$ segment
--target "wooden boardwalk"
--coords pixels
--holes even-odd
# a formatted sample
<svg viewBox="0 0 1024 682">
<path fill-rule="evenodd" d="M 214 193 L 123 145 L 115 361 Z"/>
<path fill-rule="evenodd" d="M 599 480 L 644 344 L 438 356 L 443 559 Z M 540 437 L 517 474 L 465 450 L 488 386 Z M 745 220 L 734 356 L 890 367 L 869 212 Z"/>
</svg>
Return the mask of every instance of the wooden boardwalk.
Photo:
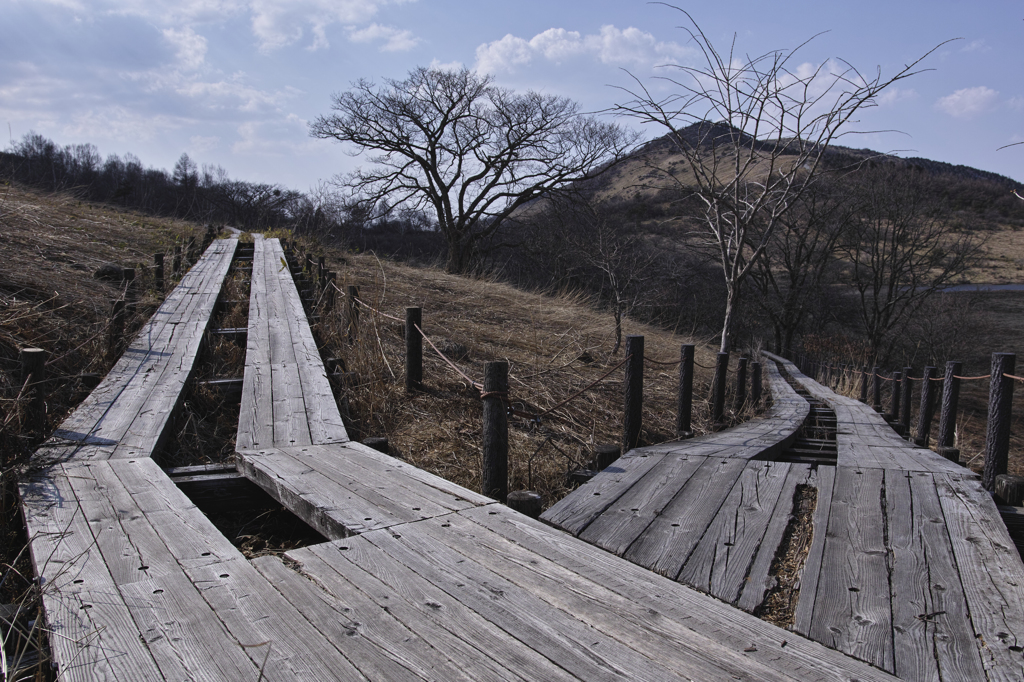
<svg viewBox="0 0 1024 682">
<path fill-rule="evenodd" d="M 106 455 L 42 460 L 22 479 L 21 492 L 33 559 L 42 589 L 49 639 L 60 680 L 622 680 L 893 680 L 889 673 L 793 632 L 780 629 L 726 603 L 408 465 L 347 440 L 331 395 L 321 385 L 322 364 L 284 279 L 275 284 L 280 250 L 275 240 L 258 240 L 254 265 L 246 391 L 240 422 L 238 468 L 332 540 L 286 554 L 249 560 L 223 536 L 150 457 L 167 426 L 151 428 L 150 440 L 120 452 L 120 442 L 104 443 Z M 745 467 L 750 450 L 777 447 L 792 436 L 788 424 L 807 411 L 806 401 L 791 392 L 776 399 L 777 412 L 757 429 L 746 427 L 693 456 Z M 970 619 L 988 618 L 998 651 L 981 662 L 992 679 L 1014 679 L 1018 671 L 1005 653 L 990 592 L 1007 586 L 987 574 L 986 557 L 979 557 L 972 576 L 981 599 L 970 602 Z M 648 459 L 691 467 L 676 445 L 619 460 L 628 465 Z M 113 392 L 104 409 L 110 416 L 147 402 L 140 390 Z M 304 387 L 276 392 L 278 369 Z M 961 552 L 985 553 L 983 543 L 964 537 Z M 930 610 L 917 629 L 928 630 L 940 619 Z M 785 498 L 791 476 L 773 484 Z M 211 263 L 226 245 L 219 243 L 206 253 Z M 915 549 L 899 556 L 908 573 Z M 1017 632 L 1003 605 L 1006 633 Z M 161 384 L 144 385 L 154 395 L 165 392 Z M 215 298 L 219 282 L 211 279 L 207 293 Z M 960 641 L 941 645 L 959 651 Z"/>
<path fill-rule="evenodd" d="M 801 535 L 807 543 L 795 586 L 792 630 L 908 680 L 1024 679 L 1024 569 L 990 496 L 982 490 L 975 475 L 927 450 L 904 442 L 870 407 L 835 394 L 799 373 L 793 365 L 775 357 L 810 395 L 829 404 L 837 415 L 836 464 L 773 461 L 778 451 L 760 452 L 754 443 L 739 454 L 731 436 L 716 434 L 675 447 L 669 454 L 643 449 L 630 453 L 616 470 L 607 470 L 547 511 L 541 518 L 617 555 L 708 593 L 751 614 L 767 607 L 779 582 L 777 560 L 786 557 L 786 541 L 799 527 L 795 522 L 799 500 L 815 495 Z M 771 372 L 773 392 L 786 394 L 777 371 Z"/>
<path fill-rule="evenodd" d="M 237 239 L 215 241 L 200 260 L 189 270 L 153 316 L 145 325 L 101 383 L 36 453 L 35 461 L 60 462 L 147 456 L 158 447 L 159 441 L 192 373 L 201 343 L 237 245 Z"/>
</svg>

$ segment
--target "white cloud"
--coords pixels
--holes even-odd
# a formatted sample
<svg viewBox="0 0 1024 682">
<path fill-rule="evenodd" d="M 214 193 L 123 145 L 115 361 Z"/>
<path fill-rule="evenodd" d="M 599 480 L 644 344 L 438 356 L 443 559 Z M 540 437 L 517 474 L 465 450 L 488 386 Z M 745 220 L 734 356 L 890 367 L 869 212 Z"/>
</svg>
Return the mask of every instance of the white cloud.
<svg viewBox="0 0 1024 682">
<path fill-rule="evenodd" d="M 903 89 L 892 86 L 883 91 L 882 95 L 877 98 L 877 104 L 881 107 L 890 106 L 900 102 L 916 99 L 919 94 L 913 89 Z"/>
<path fill-rule="evenodd" d="M 191 27 L 180 29 L 168 28 L 163 31 L 164 38 L 175 47 L 177 57 L 181 66 L 186 69 L 193 70 L 197 69 L 203 65 L 207 49 L 207 42 L 205 38 L 195 33 Z"/>
<path fill-rule="evenodd" d="M 974 40 L 968 43 L 961 48 L 960 52 L 988 51 L 991 49 L 987 45 L 985 39 L 977 39 L 979 40 Z"/>
<path fill-rule="evenodd" d="M 351 41 L 358 43 L 379 42 L 383 40 L 384 44 L 378 49 L 385 52 L 396 52 L 407 51 L 413 48 L 419 43 L 419 39 L 414 36 L 411 31 L 398 29 L 373 23 L 362 29 L 349 29 L 348 36 Z"/>
<path fill-rule="evenodd" d="M 998 99 L 999 92 L 984 86 L 978 86 L 958 90 L 951 94 L 938 100 L 935 107 L 956 118 L 969 118 L 985 112 L 993 108 Z"/>
<path fill-rule="evenodd" d="M 1024 112 L 1024 97 L 1018 96 L 1014 96 L 1007 102 L 1011 109 L 1017 112 Z"/>
<path fill-rule="evenodd" d="M 194 135 L 189 137 L 189 150 L 195 154 L 199 154 L 208 151 L 217 147 L 220 141 L 220 137 L 216 136 L 206 136 Z"/>
<path fill-rule="evenodd" d="M 606 64 L 633 68 L 648 67 L 663 63 L 677 63 L 691 51 L 673 42 L 658 42 L 653 35 L 633 27 L 622 29 L 606 24 L 598 34 L 582 35 L 578 32 L 553 27 L 528 40 L 509 34 L 499 40 L 477 46 L 476 55 L 476 71 L 483 73 L 515 72 L 520 67 L 529 65 L 536 59 L 543 59 L 556 63 L 579 56 L 586 56 Z"/>
<path fill-rule="evenodd" d="M 441 62 L 435 58 L 430 62 L 429 68 L 437 70 L 448 71 L 459 71 L 464 68 L 464 64 L 458 61 L 446 62 Z"/>
</svg>

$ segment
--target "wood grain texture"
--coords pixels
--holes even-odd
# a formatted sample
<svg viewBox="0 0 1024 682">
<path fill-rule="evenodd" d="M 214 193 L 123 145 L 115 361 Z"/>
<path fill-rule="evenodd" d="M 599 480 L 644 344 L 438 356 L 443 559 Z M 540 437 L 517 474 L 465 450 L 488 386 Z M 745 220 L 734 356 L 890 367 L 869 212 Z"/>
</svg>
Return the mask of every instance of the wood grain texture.
<svg viewBox="0 0 1024 682">
<path fill-rule="evenodd" d="M 744 654 L 753 660 L 786 672 L 801 680 L 895 680 L 892 676 L 815 642 L 801 638 L 708 596 L 620 559 L 609 553 L 498 505 L 492 509 L 479 507 L 457 513 L 509 540 L 573 572 L 582 578 L 600 585 L 628 599 L 675 620 L 698 633 Z"/>
<path fill-rule="evenodd" d="M 840 467 L 837 471 L 810 632 L 812 638 L 890 672 L 894 671 L 892 635 L 892 616 L 886 541 L 884 471 L 877 469 L 854 470 Z"/>
<path fill-rule="evenodd" d="M 886 499 L 891 570 L 895 673 L 905 680 L 979 680 L 985 677 L 959 574 L 956 568 L 941 506 L 932 475 L 927 473 L 908 473 L 886 472 Z"/>
<path fill-rule="evenodd" d="M 980 481 L 952 476 L 936 476 L 936 487 L 970 615 L 988 680 L 1024 680 L 1024 659 L 1020 653 L 1024 642 L 1024 567 L 989 495 L 981 486 Z"/>
</svg>

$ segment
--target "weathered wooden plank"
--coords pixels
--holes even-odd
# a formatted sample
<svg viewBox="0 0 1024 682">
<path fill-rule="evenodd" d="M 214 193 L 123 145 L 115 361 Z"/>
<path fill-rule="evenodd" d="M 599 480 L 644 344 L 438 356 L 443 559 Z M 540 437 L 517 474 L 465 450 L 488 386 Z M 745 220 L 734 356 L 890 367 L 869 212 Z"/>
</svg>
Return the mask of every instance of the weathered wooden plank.
<svg viewBox="0 0 1024 682">
<path fill-rule="evenodd" d="M 794 616 L 793 630 L 804 636 L 809 636 L 821 571 L 834 491 L 836 467 L 818 467 L 813 481 L 817 490 L 817 500 L 812 519 L 813 532 L 810 546 L 799 581 L 799 594 Z"/>
<path fill-rule="evenodd" d="M 749 570 L 776 506 L 782 489 L 793 464 L 755 461 L 747 463 L 725 501 L 684 564 L 676 579 L 731 603 L 736 601 L 746 581 Z"/>
<path fill-rule="evenodd" d="M 574 492 L 551 507 L 541 515 L 541 519 L 576 536 L 609 507 L 636 481 L 643 477 L 664 455 L 645 455 L 622 457 Z"/>
<path fill-rule="evenodd" d="M 135 338 L 104 380 L 60 427 L 48 446 L 39 455 L 48 458 L 89 458 L 147 456 L 157 447 L 191 372 L 220 287 L 226 274 L 237 240 L 226 240 L 212 245 L 197 266 L 164 302 Z M 100 445 L 100 449 L 74 447 L 73 442 Z M 189 292 L 201 286 L 210 291 L 199 296 Z"/>
<path fill-rule="evenodd" d="M 632 679 L 658 680 L 683 679 L 681 675 L 664 667 L 654 660 L 621 644 L 599 630 L 554 607 L 484 566 L 467 560 L 452 548 L 433 541 L 423 535 L 418 524 L 411 524 L 398 532 L 374 531 L 361 536 L 397 561 L 402 563 L 489 621 L 581 679 L 593 680 Z M 440 523 L 439 519 L 423 523 Z"/>
<path fill-rule="evenodd" d="M 372 530 L 449 513 L 453 509 L 438 504 L 423 495 L 411 496 L 403 493 L 409 489 L 397 487 L 394 482 L 402 476 L 376 475 L 366 469 L 356 469 L 351 475 L 318 459 L 316 454 L 326 454 L 322 450 L 314 455 L 271 449 L 266 451 L 237 453 L 236 464 L 245 476 L 259 485 L 290 510 L 330 539 L 337 539 Z"/>
<path fill-rule="evenodd" d="M 755 550 L 754 558 L 750 566 L 748 575 L 741 585 L 737 605 L 747 611 L 752 612 L 761 604 L 767 591 L 774 586 L 774 579 L 768 578 L 771 566 L 792 516 L 794 498 L 798 486 L 808 484 L 813 477 L 811 465 L 792 464 L 790 468 L 773 510 L 771 510 L 763 536 Z"/>
<path fill-rule="evenodd" d="M 273 587 L 182 494 L 166 476 L 155 475 L 152 469 L 160 470 L 148 459 L 133 460 L 111 460 L 110 466 L 186 576 L 233 638 L 238 642 L 265 679 L 365 679 L 332 643 L 327 640 L 291 605 Z"/>
<path fill-rule="evenodd" d="M 338 599 L 355 587 L 381 608 L 385 608 L 405 625 L 420 634 L 427 642 L 459 663 L 473 678 L 501 680 L 545 680 L 562 681 L 578 679 L 494 625 L 403 564 L 393 560 L 360 537 L 340 541 L 291 551 L 285 556 L 301 564 L 301 570 Z"/>
<path fill-rule="evenodd" d="M 936 487 L 974 630 L 988 680 L 1024 680 L 1024 659 L 1020 653 L 1024 643 L 1024 595 L 1021 588 L 1024 583 L 1024 567 L 989 495 L 981 486 L 979 481 L 960 477 L 935 475 Z"/>
<path fill-rule="evenodd" d="M 287 568 L 278 557 L 266 556 L 252 560 L 256 569 L 327 638 L 340 644 L 346 655 L 367 678 L 378 680 L 413 679 L 458 680 L 472 679 L 460 666 L 460 661 L 451 661 L 445 653 L 433 647 L 415 630 L 400 621 L 385 607 L 380 606 L 352 585 L 338 597 L 318 587 L 312 580 Z"/>
<path fill-rule="evenodd" d="M 416 524 L 413 530 L 438 544 L 455 549 L 469 561 L 485 567 L 561 611 L 572 614 L 620 643 L 653 659 L 672 670 L 687 677 L 700 680 L 731 679 L 748 676 L 760 679 L 792 679 L 790 674 L 752 662 L 741 650 L 728 648 L 647 606 L 628 599 L 504 538 L 466 518 L 454 514 L 443 524 L 438 521 Z M 408 528 L 399 529 L 406 538 Z"/>
<path fill-rule="evenodd" d="M 89 476 L 83 465 L 59 466 L 41 470 L 20 482 L 19 487 L 35 572 L 42 587 L 42 597 L 53 660 L 62 679 L 74 680 L 157 679 L 161 677 L 160 669 L 146 645 L 139 640 L 132 617 L 105 564 L 70 482 L 70 476 Z"/>
<path fill-rule="evenodd" d="M 932 475 L 928 473 L 886 472 L 887 538 L 891 556 L 892 611 L 893 616 L 895 673 L 904 680 L 982 680 L 985 675 L 962 586 L 945 526 L 945 522 Z"/>
<path fill-rule="evenodd" d="M 647 528 L 628 549 L 623 556 L 631 561 L 674 579 L 712 521 L 747 464 L 747 460 L 708 458 L 687 481 L 684 487 L 665 509 Z"/>
<path fill-rule="evenodd" d="M 590 542 L 616 554 L 621 555 L 662 511 L 669 504 L 693 473 L 707 459 L 703 457 L 666 456 L 636 482 L 580 534 L 581 539 Z"/>
<path fill-rule="evenodd" d="M 896 680 L 892 676 L 807 639 L 794 637 L 790 633 L 683 585 L 666 579 L 579 540 L 568 537 L 538 522 L 499 505 L 492 508 L 475 508 L 459 512 L 459 516 L 467 518 L 581 576 L 652 610 L 674 619 L 699 633 L 733 649 L 742 651 L 753 660 L 783 670 L 802 680 Z"/>
<path fill-rule="evenodd" d="M 890 672 L 894 670 L 893 658 L 891 601 L 883 509 L 885 498 L 883 469 L 854 469 L 838 467 L 810 632 L 812 638 Z"/>
</svg>

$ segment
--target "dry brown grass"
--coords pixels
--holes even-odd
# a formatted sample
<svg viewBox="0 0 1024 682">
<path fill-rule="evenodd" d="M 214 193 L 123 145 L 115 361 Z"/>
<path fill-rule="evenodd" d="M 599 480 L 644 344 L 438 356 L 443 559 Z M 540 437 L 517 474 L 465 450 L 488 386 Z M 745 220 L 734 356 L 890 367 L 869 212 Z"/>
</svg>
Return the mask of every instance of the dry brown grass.
<svg viewBox="0 0 1024 682">
<path fill-rule="evenodd" d="M 357 285 L 362 302 L 403 321 L 405 306 L 423 307 L 424 333 L 474 381 L 482 381 L 484 362 L 503 359 L 510 363 L 510 402 L 515 410 L 538 415 L 600 378 L 624 359 L 622 351 L 613 357 L 613 316 L 595 310 L 580 296 L 531 294 L 493 281 L 452 276 L 441 271 L 381 261 L 372 256 L 327 252 L 329 267 L 339 270 L 339 289 Z M 325 346 L 323 355 L 343 358 L 349 374 L 339 393 L 351 437 L 387 436 L 393 452 L 421 467 L 470 488 L 480 489 L 482 407 L 476 391 L 424 343 L 424 391 L 408 396 L 404 389 L 404 323 L 363 309 L 356 342 L 349 347 L 345 338 L 345 298 L 339 294 L 335 312 L 326 315 L 315 330 Z M 566 470 L 589 466 L 595 445 L 621 441 L 624 372 L 619 368 L 603 381 L 539 422 L 519 417 L 510 419 L 510 489 L 537 489 L 549 505 L 568 492 Z M 644 443 L 655 443 L 674 439 L 678 367 L 648 364 L 645 374 Z M 627 320 L 626 334 L 644 334 L 647 358 L 676 361 L 683 338 L 663 330 Z M 694 425 L 701 434 L 708 429 L 707 395 L 715 350 L 704 344 L 698 346 Z"/>
</svg>

